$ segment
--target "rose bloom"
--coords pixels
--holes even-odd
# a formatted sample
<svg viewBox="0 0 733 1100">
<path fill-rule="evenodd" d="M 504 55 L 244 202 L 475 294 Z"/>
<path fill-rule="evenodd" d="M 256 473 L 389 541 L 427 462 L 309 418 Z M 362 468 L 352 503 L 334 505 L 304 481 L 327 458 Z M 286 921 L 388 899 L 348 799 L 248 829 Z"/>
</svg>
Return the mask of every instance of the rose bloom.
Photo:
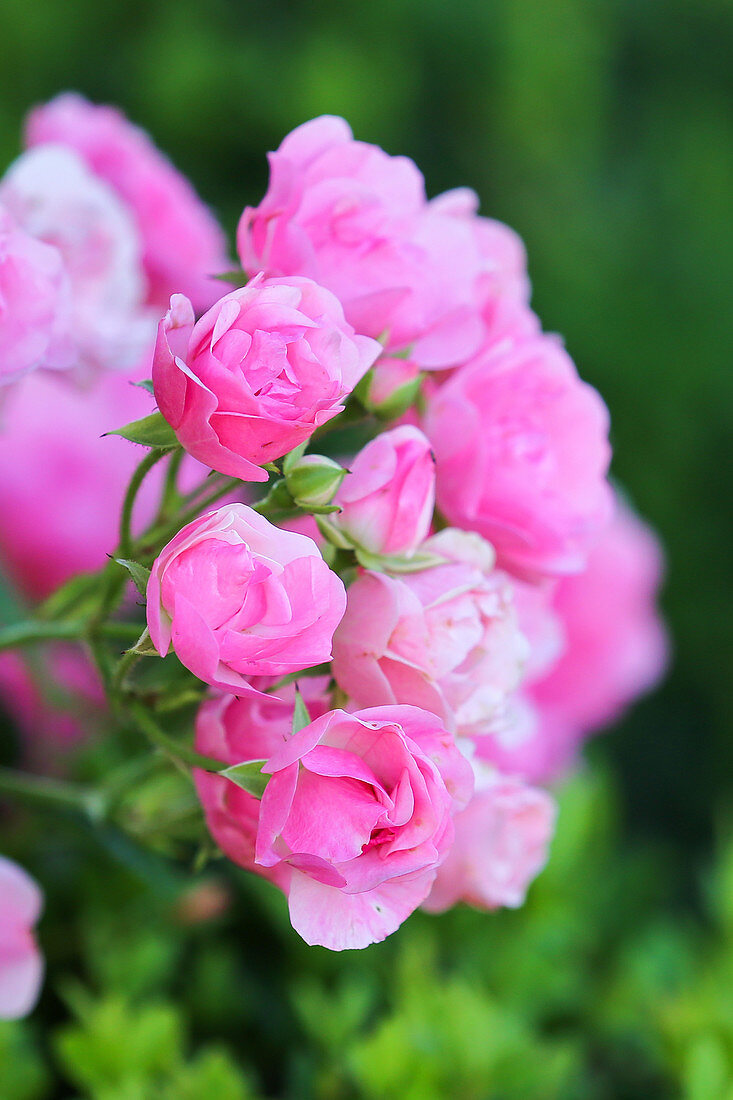
<svg viewBox="0 0 733 1100">
<path fill-rule="evenodd" d="M 38 996 L 43 976 L 43 961 L 37 946 L 33 930 L 42 910 L 42 895 L 35 881 L 19 865 L 0 855 L 0 1019 L 15 1019 L 26 1015 L 33 1008 Z"/>
<path fill-rule="evenodd" d="M 188 299 L 174 294 L 169 311 L 160 325 L 153 365 L 154 392 L 161 411 L 174 429 L 181 444 L 200 461 L 223 473 L 246 480 L 265 481 L 268 476 L 261 465 L 279 458 L 310 437 L 313 431 L 343 410 L 343 401 L 382 350 L 378 342 L 355 334 L 335 296 L 306 278 L 258 280 L 226 295 L 197 322 Z"/>
<path fill-rule="evenodd" d="M 545 631 L 557 631 L 554 653 L 522 687 L 521 696 L 513 710 L 513 720 L 487 740 L 477 739 L 478 752 L 501 768 L 512 771 L 534 781 L 546 782 L 569 768 L 580 745 L 590 735 L 612 724 L 636 698 L 653 688 L 663 674 L 668 660 L 669 642 L 656 604 L 663 573 L 663 555 L 655 534 L 619 499 L 613 519 L 591 552 L 585 572 L 561 579 L 547 594 L 552 623 L 545 622 Z M 520 588 L 518 604 L 521 624 L 537 649 L 541 631 L 539 613 L 531 622 L 525 593 Z"/>
<path fill-rule="evenodd" d="M 335 950 L 362 948 L 391 934 L 425 898 L 453 840 L 452 815 L 469 800 L 474 782 L 471 767 L 435 716 L 413 707 L 378 707 L 350 714 L 332 710 L 293 735 L 270 758 L 262 770 L 271 776 L 261 802 L 255 853 L 256 863 L 282 876 L 280 884 L 287 894 L 292 925 L 307 942 Z"/>
<path fill-rule="evenodd" d="M 381 433 L 361 450 L 350 464 L 350 470 L 335 496 L 333 503 L 339 506 L 342 511 L 329 517 L 329 523 L 354 544 L 372 553 L 380 555 L 412 555 L 428 534 L 434 507 L 435 479 L 435 465 L 427 438 L 417 429 L 407 425 Z"/>
<path fill-rule="evenodd" d="M 239 697 L 225 694 L 206 700 L 198 710 L 195 728 L 195 748 L 200 753 L 230 765 L 255 760 L 267 760 L 281 748 L 291 735 L 295 687 L 289 684 L 276 696 L 264 694 L 248 695 Z M 195 768 L 194 777 L 199 798 L 204 810 L 207 826 L 216 843 L 234 862 L 283 886 L 289 876 L 284 868 L 265 868 L 255 863 L 255 847 L 260 806 L 260 801 L 236 784 L 215 773 Z M 311 719 L 315 720 L 329 709 L 328 677 L 302 678 L 298 687 Z M 277 682 L 273 679 L 258 678 L 251 683 L 258 693 L 263 693 Z"/>
<path fill-rule="evenodd" d="M 154 315 L 144 308 L 145 283 L 141 266 L 140 243 L 133 220 L 112 190 L 89 172 L 82 160 L 71 149 L 50 145 L 24 153 L 12 164 L 0 182 L 0 199 L 22 228 L 33 237 L 59 249 L 71 287 L 71 307 L 78 362 L 92 368 L 132 368 L 154 336 Z"/>
<path fill-rule="evenodd" d="M 555 338 L 546 336 L 526 338 L 514 344 L 502 343 L 454 373 L 429 401 L 424 425 L 437 459 L 437 504 L 452 524 L 478 532 L 494 544 L 501 565 L 522 575 L 537 576 L 578 572 L 584 567 L 589 551 L 612 514 L 612 495 L 606 477 L 610 454 L 607 410 L 596 390 L 580 380 L 572 362 Z"/>
<path fill-rule="evenodd" d="M 6 209 L 0 204 L 0 385 L 13 381 L 37 367 L 65 369 L 73 365 L 75 348 L 72 333 L 70 288 L 59 251 L 35 239 L 18 226 Z"/>
<path fill-rule="evenodd" d="M 409 158 L 390 156 L 378 147 L 354 140 L 345 120 L 327 115 L 303 124 L 286 137 L 277 151 L 270 155 L 270 187 L 258 208 L 245 208 L 238 230 L 238 250 L 245 271 L 284 275 L 305 274 L 333 291 L 344 305 L 347 318 L 359 332 L 385 339 L 388 352 L 411 348 L 411 357 L 421 369 L 443 369 L 457 365 L 477 351 L 486 333 L 482 313 L 489 297 L 527 295 L 526 278 L 516 275 L 517 251 L 503 239 L 491 241 L 491 224 L 468 214 L 464 195 L 458 202 L 452 192 L 428 203 L 421 173 Z"/>
<path fill-rule="evenodd" d="M 519 780 L 485 772 L 468 806 L 454 818 L 455 839 L 446 859 L 440 867 L 430 894 L 422 907 L 431 912 L 443 912 L 461 900 L 477 908 L 490 910 L 502 906 L 517 908 L 523 904 L 528 886 L 547 862 L 549 844 L 554 830 L 556 811 L 554 800 L 544 791 L 526 785 Z"/>
<path fill-rule="evenodd" d="M 224 690 L 244 694 L 255 693 L 250 676 L 283 676 L 330 660 L 333 632 L 343 615 L 346 599 L 343 583 L 323 560 L 314 542 L 305 536 L 278 528 L 247 506 L 233 503 L 190 522 L 166 545 L 154 563 L 147 588 L 147 622 L 154 647 L 163 657 L 172 645 L 181 662 L 200 679 Z"/>
<path fill-rule="evenodd" d="M 446 563 L 398 577 L 363 571 L 348 590 L 347 610 L 334 638 L 333 674 L 338 684 L 356 704 L 408 703 L 431 711 L 463 736 L 482 731 L 499 713 L 518 684 L 528 648 L 519 629 L 508 578 L 494 569 L 493 549 L 478 536 L 448 528 L 422 545 L 426 550 L 446 558 Z"/>
<path fill-rule="evenodd" d="M 10 387 L 3 403 L 0 440 L 0 563 L 28 599 L 42 599 L 76 573 L 95 570 L 104 566 L 117 545 L 121 502 L 128 482 L 141 457 L 141 449 L 116 436 L 101 436 L 125 423 L 150 414 L 151 396 L 118 373 L 97 374 L 87 390 L 69 384 L 65 375 L 35 372 Z M 144 480 L 135 509 L 134 532 L 152 518 L 160 491 L 162 464 Z"/>
<path fill-rule="evenodd" d="M 164 309 L 172 293 L 181 292 L 191 298 L 197 310 L 207 309 L 219 295 L 219 284 L 210 277 L 229 269 L 224 235 L 216 220 L 189 183 L 156 147 L 145 132 L 131 123 L 114 107 L 94 105 L 78 94 L 66 93 L 31 111 L 26 124 L 26 142 L 30 147 L 51 143 L 67 146 L 80 156 L 94 175 L 113 189 L 134 220 L 142 246 L 142 260 L 147 280 L 147 301 Z"/>
</svg>

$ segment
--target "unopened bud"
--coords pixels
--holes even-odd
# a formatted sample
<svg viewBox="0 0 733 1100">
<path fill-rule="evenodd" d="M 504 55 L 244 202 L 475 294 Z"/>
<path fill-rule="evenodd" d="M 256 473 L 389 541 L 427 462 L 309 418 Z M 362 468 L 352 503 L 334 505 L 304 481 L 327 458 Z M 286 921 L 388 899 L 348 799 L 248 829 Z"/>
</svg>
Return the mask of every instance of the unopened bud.
<svg viewBox="0 0 733 1100">
<path fill-rule="evenodd" d="M 421 374 L 417 365 L 409 359 L 396 357 L 380 358 L 375 366 L 369 371 L 356 390 L 356 395 L 365 408 L 380 419 L 391 420 L 398 418 L 415 402 L 420 388 Z"/>
<path fill-rule="evenodd" d="M 347 472 L 343 467 L 328 457 L 321 455 L 306 455 L 299 458 L 285 473 L 286 486 L 295 503 L 306 510 L 323 507 L 329 505 Z"/>
</svg>

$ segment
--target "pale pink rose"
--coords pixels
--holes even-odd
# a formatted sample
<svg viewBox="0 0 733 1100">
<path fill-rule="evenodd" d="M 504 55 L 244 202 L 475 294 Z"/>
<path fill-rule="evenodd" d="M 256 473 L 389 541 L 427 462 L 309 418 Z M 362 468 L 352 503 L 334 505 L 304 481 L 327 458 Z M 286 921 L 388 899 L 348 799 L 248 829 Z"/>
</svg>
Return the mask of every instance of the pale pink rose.
<svg viewBox="0 0 733 1100">
<path fill-rule="evenodd" d="M 35 760 L 45 759 L 44 764 L 48 765 L 48 755 L 64 751 L 81 740 L 100 719 L 104 711 L 104 693 L 97 672 L 79 646 L 54 643 L 43 652 L 43 661 L 36 650 L 34 663 L 26 662 L 19 652 L 0 652 L 0 704 L 12 718 L 25 742 L 26 755 Z"/>
<path fill-rule="evenodd" d="M 354 140 L 345 120 L 326 115 L 303 124 L 285 138 L 277 152 L 270 154 L 270 185 L 259 207 L 245 209 L 238 229 L 238 249 L 245 271 L 284 275 L 305 274 L 333 291 L 343 303 L 347 317 L 357 330 L 377 338 L 385 336 L 389 351 L 412 348 L 412 358 L 421 368 L 442 369 L 459 363 L 478 350 L 484 333 L 477 287 L 485 263 L 470 221 L 427 201 L 422 174 L 408 157 L 391 157 L 378 147 Z"/>
<path fill-rule="evenodd" d="M 455 842 L 439 869 L 431 892 L 422 907 L 431 912 L 443 912 L 461 900 L 481 909 L 494 909 L 501 906 L 516 908 L 523 904 L 528 886 L 546 863 L 549 844 L 554 830 L 556 811 L 554 800 L 544 791 L 496 773 L 477 783 L 477 790 L 465 810 L 455 816 Z"/>
<path fill-rule="evenodd" d="M 494 544 L 501 565 L 522 575 L 554 575 L 581 571 L 592 545 L 611 516 L 613 498 L 606 477 L 610 454 L 607 410 L 596 390 L 579 380 L 575 367 L 555 337 L 528 338 L 513 345 L 504 343 L 455 372 L 430 400 L 424 425 L 437 459 L 437 504 L 452 524 L 479 532 Z"/>
<path fill-rule="evenodd" d="M 329 522 L 349 541 L 373 554 L 411 556 L 428 534 L 433 513 L 435 490 L 435 465 L 428 440 L 420 430 L 410 426 L 403 426 L 380 434 L 363 448 L 350 463 L 350 469 L 332 502 L 342 509 L 329 517 Z"/>
<path fill-rule="evenodd" d="M 26 1015 L 35 1005 L 42 982 L 44 966 L 33 931 L 42 909 L 42 894 L 34 880 L 19 865 L 0 855 L 0 1019 L 15 1019 Z"/>
<path fill-rule="evenodd" d="M 532 699 L 530 691 L 520 690 L 509 702 L 499 721 L 494 722 L 486 733 L 473 739 L 477 759 L 499 769 L 502 773 L 523 779 L 527 782 L 545 784 L 555 781 L 573 767 L 582 738 L 578 730 L 558 714 L 541 712 Z"/>
<path fill-rule="evenodd" d="M 253 676 L 283 676 L 330 660 L 333 633 L 343 614 L 347 597 L 341 579 L 327 567 L 311 538 L 278 528 L 245 505 L 231 504 L 187 524 L 161 552 L 153 566 L 147 589 L 147 620 L 152 642 L 162 656 L 172 646 L 182 663 L 200 679 L 216 687 L 242 695 L 256 693 L 249 679 Z"/>
<path fill-rule="evenodd" d="M 349 588 L 346 612 L 334 638 L 333 674 L 338 684 L 358 705 L 408 703 L 436 713 L 452 729 L 463 736 L 482 732 L 499 714 L 519 682 L 527 650 L 526 640 L 519 630 L 508 577 L 493 569 L 494 559 L 492 547 L 471 533 L 447 529 L 423 544 L 427 551 L 446 557 L 446 563 L 398 577 L 364 571 Z"/>
<path fill-rule="evenodd" d="M 391 934 L 428 895 L 437 870 L 453 840 L 452 815 L 469 800 L 474 785 L 471 767 L 435 716 L 411 707 L 378 707 L 350 714 L 338 710 L 327 713 L 288 739 L 262 768 L 270 777 L 261 802 L 255 854 L 257 864 L 284 877 L 280 883 L 288 895 L 291 923 L 306 942 L 336 950 L 362 948 Z"/>
<path fill-rule="evenodd" d="M 590 553 L 586 570 L 580 575 L 561 579 L 554 592 L 552 605 L 565 633 L 565 650 L 546 676 L 532 685 L 530 695 L 541 714 L 560 719 L 586 736 L 615 721 L 631 702 L 659 682 L 667 663 L 669 650 L 667 635 L 656 605 L 663 572 L 663 554 L 653 531 L 619 500 L 613 520 Z"/>
<path fill-rule="evenodd" d="M 196 715 L 195 746 L 198 752 L 231 765 L 254 760 L 267 760 L 281 748 L 291 735 L 295 687 L 290 685 L 280 691 L 278 695 L 218 696 L 204 702 Z M 260 805 L 260 801 L 234 783 L 215 773 L 194 769 L 194 777 L 198 794 L 204 810 L 207 826 L 216 843 L 228 857 L 238 864 L 283 886 L 289 877 L 286 868 L 265 868 L 255 863 L 255 847 Z M 328 677 L 302 678 L 298 686 L 311 719 L 315 720 L 329 709 Z M 251 683 L 261 693 L 277 681 L 260 678 Z"/>
<path fill-rule="evenodd" d="M 16 379 L 36 368 L 67 369 L 75 363 L 75 348 L 72 333 L 70 288 L 59 251 L 35 239 L 18 226 L 6 209 L 0 204 L 0 386 Z"/>
<path fill-rule="evenodd" d="M 0 562 L 29 599 L 41 599 L 74 574 L 102 568 L 116 548 L 122 499 L 130 476 L 145 452 L 117 436 L 101 435 L 152 412 L 151 396 L 121 375 L 110 372 L 96 376 L 86 391 L 67 383 L 65 375 L 35 372 L 9 388 L 0 416 Z M 160 490 L 163 463 L 144 480 L 135 511 L 134 531 L 152 518 Z"/>
<path fill-rule="evenodd" d="M 97 177 L 111 186 L 134 217 L 143 248 L 143 263 L 148 282 L 147 299 L 151 304 L 164 308 L 173 292 L 181 292 L 191 298 L 197 311 L 205 309 L 219 297 L 220 285 L 210 277 L 229 269 L 225 236 L 212 214 L 199 198 L 191 185 L 155 146 L 145 132 L 128 121 L 117 108 L 94 105 L 78 94 L 66 93 L 31 111 L 26 124 L 26 141 L 29 146 L 55 142 L 74 149 Z"/>
<path fill-rule="evenodd" d="M 268 476 L 261 465 L 279 458 L 310 437 L 313 431 L 343 410 L 345 399 L 382 350 L 377 342 L 355 334 L 335 296 L 306 278 L 258 280 L 226 295 L 197 322 L 188 299 L 174 294 L 169 311 L 160 325 L 153 365 L 153 378 L 158 405 L 184 447 L 199 460 L 217 471 L 247 480 L 266 481 Z"/>
<path fill-rule="evenodd" d="M 10 167 L 0 182 L 0 200 L 27 233 L 59 250 L 71 288 L 71 304 L 78 363 L 91 368 L 129 368 L 136 365 L 155 332 L 154 314 L 144 308 L 145 281 L 141 266 L 140 242 L 134 223 L 115 193 L 89 171 L 84 163 L 71 149 L 49 144 L 22 154 Z"/>
</svg>

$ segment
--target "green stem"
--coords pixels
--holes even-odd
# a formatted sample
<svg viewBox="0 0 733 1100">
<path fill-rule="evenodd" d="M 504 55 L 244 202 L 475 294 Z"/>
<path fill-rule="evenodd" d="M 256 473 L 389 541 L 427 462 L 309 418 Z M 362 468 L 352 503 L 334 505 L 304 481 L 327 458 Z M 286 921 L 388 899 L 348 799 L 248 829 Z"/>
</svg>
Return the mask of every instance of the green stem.
<svg viewBox="0 0 733 1100">
<path fill-rule="evenodd" d="M 116 556 L 124 558 L 130 558 L 132 551 L 131 519 L 136 495 L 147 473 L 164 457 L 167 452 L 157 449 L 149 452 L 137 467 L 129 483 L 123 504 L 120 523 L 119 546 Z"/>
<path fill-rule="evenodd" d="M 110 686 L 113 697 L 117 698 L 124 693 L 126 676 L 129 671 L 137 662 L 140 658 L 140 655 L 130 648 L 122 656 L 115 667 Z"/>
<path fill-rule="evenodd" d="M 181 463 L 185 454 L 183 448 L 177 448 L 172 455 L 166 473 L 160 505 L 156 519 L 156 523 L 162 522 L 174 508 L 178 498 L 177 485 L 177 478 Z"/>
<path fill-rule="evenodd" d="M 0 793 L 15 797 L 25 801 L 75 809 L 95 821 L 99 821 L 104 817 L 106 806 L 101 792 L 88 787 L 26 773 L 7 768 L 0 767 Z"/>
<path fill-rule="evenodd" d="M 0 632 L 0 651 L 53 640 L 76 640 L 83 636 L 86 624 L 82 622 L 49 622 L 27 621 L 3 628 Z"/>
<path fill-rule="evenodd" d="M 224 762 L 199 754 L 194 750 L 166 734 L 152 717 L 144 705 L 132 701 L 129 706 L 130 712 L 133 716 L 138 727 L 156 748 L 160 748 L 170 756 L 192 767 L 198 767 L 207 771 L 216 772 L 225 769 L 228 765 Z"/>
<path fill-rule="evenodd" d="M 165 543 L 176 534 L 184 526 L 215 502 L 234 490 L 240 484 L 239 479 L 231 478 L 226 483 L 204 497 L 192 507 L 182 512 L 173 523 L 163 524 L 152 528 L 142 536 L 137 545 L 140 549 L 136 556 L 136 560 L 144 559 L 155 556 L 156 549 L 159 543 Z"/>
</svg>

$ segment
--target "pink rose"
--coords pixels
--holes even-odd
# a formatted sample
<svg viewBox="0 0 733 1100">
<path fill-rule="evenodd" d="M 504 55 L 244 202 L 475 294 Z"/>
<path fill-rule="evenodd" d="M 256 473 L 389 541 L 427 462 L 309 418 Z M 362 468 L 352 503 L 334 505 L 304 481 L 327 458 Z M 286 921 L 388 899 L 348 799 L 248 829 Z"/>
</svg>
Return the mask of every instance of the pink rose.
<svg viewBox="0 0 733 1100">
<path fill-rule="evenodd" d="M 427 438 L 416 427 L 404 426 L 380 434 L 358 453 L 350 465 L 350 470 L 335 496 L 333 503 L 340 506 L 341 512 L 330 516 L 328 522 L 349 541 L 373 554 L 411 556 L 428 534 L 434 507 L 435 479 L 435 465 Z"/>
<path fill-rule="evenodd" d="M 175 430 L 181 444 L 200 461 L 223 473 L 246 480 L 265 481 L 268 475 L 260 466 L 280 457 L 309 438 L 315 429 L 343 411 L 343 401 L 382 350 L 374 340 L 355 335 L 334 295 L 305 278 L 258 280 L 226 295 L 195 324 L 192 305 L 181 295 L 173 295 L 170 310 L 160 325 L 153 366 L 155 392 L 160 410 Z"/>
<path fill-rule="evenodd" d="M 3 404 L 0 447 L 0 562 L 29 599 L 42 599 L 74 574 L 101 568 L 117 545 L 121 501 L 131 474 L 141 459 L 142 451 L 120 437 L 101 435 L 151 412 L 151 395 L 132 385 L 126 377 L 110 372 L 96 376 L 86 391 L 68 384 L 65 375 L 35 372 L 11 387 Z M 143 484 L 135 512 L 135 531 L 152 518 L 160 491 L 162 467 L 153 471 Z"/>
<path fill-rule="evenodd" d="M 111 189 L 93 175 L 73 151 L 60 146 L 49 145 L 24 153 L 12 164 L 0 182 L 0 200 L 27 233 L 59 250 L 71 288 L 71 306 L 78 363 L 94 368 L 129 368 L 135 366 L 151 341 L 155 330 L 154 315 L 144 308 L 144 282 L 137 231 L 126 209 Z"/>
<path fill-rule="evenodd" d="M 454 818 L 455 841 L 446 859 L 440 867 L 430 894 L 422 907 L 431 912 L 443 912 L 461 900 L 477 908 L 492 909 L 502 906 L 517 908 L 523 904 L 528 886 L 547 862 L 548 848 L 554 829 L 556 812 L 554 800 L 544 791 L 525 785 L 520 781 L 496 775 L 484 780 L 465 809 Z"/>
<path fill-rule="evenodd" d="M 26 1015 L 33 1007 L 38 997 L 43 975 L 43 961 L 37 946 L 33 930 L 42 909 L 42 894 L 34 881 L 19 865 L 0 855 L 0 1019 L 15 1019 Z"/>
<path fill-rule="evenodd" d="M 277 152 L 270 155 L 270 186 L 260 206 L 244 210 L 238 232 L 238 249 L 245 271 L 282 275 L 305 274 L 333 291 L 343 304 L 348 320 L 360 331 L 377 338 L 387 334 L 387 348 L 392 351 L 412 347 L 412 357 L 421 368 L 446 368 L 462 361 L 478 350 L 483 334 L 477 289 L 484 263 L 471 223 L 426 201 L 423 176 L 409 158 L 389 156 L 378 147 L 355 141 L 345 120 L 327 115 L 303 124 L 285 138 Z"/>
<path fill-rule="evenodd" d="M 446 563 L 398 577 L 364 571 L 348 589 L 347 610 L 334 638 L 333 675 L 339 685 L 357 705 L 407 703 L 430 710 L 461 735 L 480 733 L 495 719 L 518 684 L 526 654 L 526 642 L 518 627 L 509 580 L 494 569 L 493 549 L 476 535 L 449 529 L 428 540 L 423 548 L 446 558 Z"/>
<path fill-rule="evenodd" d="M 239 697 L 223 695 L 204 701 L 197 714 L 195 732 L 195 745 L 198 752 L 231 765 L 253 760 L 267 760 L 281 748 L 291 735 L 295 688 L 291 685 L 279 692 L 279 697 L 261 694 Z M 255 846 L 260 806 L 259 800 L 228 779 L 214 773 L 196 769 L 194 775 L 197 791 L 204 810 L 207 826 L 218 846 L 234 862 L 283 886 L 289 876 L 285 867 L 265 868 L 255 863 Z M 328 677 L 302 678 L 298 686 L 311 719 L 315 720 L 329 709 Z M 274 680 L 254 680 L 252 686 L 261 693 L 274 684 Z"/>
<path fill-rule="evenodd" d="M 425 898 L 453 839 L 452 814 L 470 799 L 473 782 L 472 770 L 436 717 L 412 707 L 379 707 L 351 714 L 337 710 L 325 714 L 287 740 L 270 758 L 262 770 L 271 776 L 261 802 L 255 856 L 257 864 L 283 876 L 280 884 L 288 894 L 291 923 L 306 942 L 338 950 L 364 947 L 391 934 Z"/>
<path fill-rule="evenodd" d="M 595 390 L 580 380 L 573 364 L 555 337 L 526 338 L 514 345 L 504 343 L 455 372 L 429 402 L 424 428 L 437 456 L 437 504 L 452 524 L 479 532 L 495 546 L 501 566 L 529 575 L 555 575 L 582 570 L 592 545 L 611 516 L 612 494 L 605 477 L 610 457 L 607 409 Z"/>
<path fill-rule="evenodd" d="M 78 94 L 66 93 L 31 111 L 26 124 L 26 142 L 30 147 L 51 142 L 66 146 L 76 151 L 96 176 L 115 191 L 134 219 L 143 249 L 143 263 L 148 282 L 147 301 L 164 309 L 172 293 L 181 292 L 191 298 L 197 311 L 207 308 L 218 298 L 220 286 L 211 276 L 229 269 L 225 238 L 214 217 L 201 201 L 190 184 L 155 146 L 145 132 L 131 124 L 117 108 L 93 105 Z"/>
<path fill-rule="evenodd" d="M 66 369 L 74 364 L 74 343 L 72 339 L 70 288 L 59 251 L 25 233 L 0 204 L 0 386 L 14 380 L 35 368 Z"/>
<path fill-rule="evenodd" d="M 277 528 L 247 506 L 233 503 L 187 524 L 162 551 L 153 566 L 147 589 L 147 620 L 152 642 L 163 657 L 172 645 L 182 663 L 201 680 L 225 690 L 247 695 L 255 692 L 248 678 L 262 675 L 280 677 L 330 660 L 333 632 L 343 615 L 346 598 L 342 581 L 326 565 L 313 541 L 305 536 Z"/>
</svg>

